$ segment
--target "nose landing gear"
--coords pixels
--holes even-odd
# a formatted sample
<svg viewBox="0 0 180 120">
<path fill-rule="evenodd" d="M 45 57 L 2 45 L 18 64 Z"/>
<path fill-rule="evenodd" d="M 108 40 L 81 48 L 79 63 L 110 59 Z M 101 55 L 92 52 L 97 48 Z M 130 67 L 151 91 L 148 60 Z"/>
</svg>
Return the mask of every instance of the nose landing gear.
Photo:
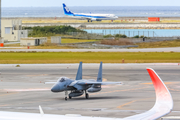
<svg viewBox="0 0 180 120">
<path fill-rule="evenodd" d="M 65 91 L 65 99 L 67 102 L 68 91 Z"/>
</svg>

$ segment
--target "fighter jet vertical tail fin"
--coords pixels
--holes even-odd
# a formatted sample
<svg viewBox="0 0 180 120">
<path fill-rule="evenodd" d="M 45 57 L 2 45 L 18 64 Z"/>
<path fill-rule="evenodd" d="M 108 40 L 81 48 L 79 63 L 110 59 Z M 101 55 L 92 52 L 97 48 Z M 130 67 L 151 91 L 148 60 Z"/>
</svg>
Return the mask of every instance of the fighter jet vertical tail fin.
<svg viewBox="0 0 180 120">
<path fill-rule="evenodd" d="M 101 61 L 98 74 L 97 81 L 98 82 L 102 82 L 102 63 Z"/>
<path fill-rule="evenodd" d="M 76 80 L 81 80 L 82 78 L 82 62 L 80 62 L 79 66 L 76 77 Z"/>
<path fill-rule="evenodd" d="M 150 68 L 147 68 L 147 70 L 150 76 L 154 86 L 156 95 L 156 102 L 153 108 L 148 111 L 144 113 L 140 114 L 125 118 L 123 120 L 153 120 L 157 119 L 168 114 L 172 111 L 173 107 L 173 102 L 172 97 L 169 91 L 164 83 L 154 70 Z"/>
</svg>

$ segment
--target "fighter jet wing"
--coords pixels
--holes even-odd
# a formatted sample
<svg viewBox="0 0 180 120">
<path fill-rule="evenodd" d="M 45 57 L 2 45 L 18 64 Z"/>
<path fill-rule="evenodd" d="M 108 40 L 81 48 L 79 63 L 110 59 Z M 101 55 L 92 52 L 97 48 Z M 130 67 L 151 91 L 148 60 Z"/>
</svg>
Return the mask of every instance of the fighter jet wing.
<svg viewBox="0 0 180 120">
<path fill-rule="evenodd" d="M 88 83 L 88 81 L 86 82 L 82 81 L 84 82 L 79 82 L 76 84 L 81 85 L 105 85 L 118 84 L 122 84 L 122 82 L 93 82 L 89 81 Z"/>
</svg>

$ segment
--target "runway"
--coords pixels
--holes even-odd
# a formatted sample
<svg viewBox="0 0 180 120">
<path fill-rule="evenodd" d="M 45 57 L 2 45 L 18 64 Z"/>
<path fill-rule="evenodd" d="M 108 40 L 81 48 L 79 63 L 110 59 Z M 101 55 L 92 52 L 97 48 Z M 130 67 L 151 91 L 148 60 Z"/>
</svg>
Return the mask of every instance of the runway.
<svg viewBox="0 0 180 120">
<path fill-rule="evenodd" d="M 11 51 L 16 52 L 35 52 L 33 51 L 38 52 L 180 52 L 180 47 L 176 47 L 164 48 L 151 48 L 135 49 L 13 49 L 9 48 L 11 49 L 6 48 L 6 49 L 0 47 L 0 52 L 13 52 Z"/>
<path fill-rule="evenodd" d="M 180 89 L 180 80 L 179 82 L 180 74 L 180 66 L 176 64 L 103 64 L 103 81 L 112 81 L 123 82 L 125 85 L 113 85 L 103 86 L 102 92 L 94 93 L 90 93 L 90 99 L 86 100 L 84 96 L 79 97 L 66 101 L 64 99 L 65 93 L 59 93 L 55 94 L 50 91 L 51 85 L 45 85 L 44 82 L 52 81 L 56 81 L 59 77 L 64 76 L 71 78 L 75 78 L 78 66 L 78 64 L 47 64 L 20 65 L 20 67 L 15 67 L 16 65 L 12 64 L 4 65 L 0 65 L 0 111 L 28 112 L 33 113 L 39 113 L 38 106 L 41 105 L 46 115 L 47 114 L 58 114 L 62 115 L 69 114 L 80 114 L 84 116 L 110 117 L 121 118 L 132 115 L 136 114 L 141 113 L 150 109 L 154 105 L 155 99 L 155 95 L 153 85 L 151 84 L 151 80 L 146 70 L 146 67 L 150 67 L 154 69 L 159 75 L 165 83 L 169 89 L 172 95 L 174 102 L 174 107 L 173 112 L 168 116 L 178 116 L 180 113 L 180 95 L 179 97 Z M 98 72 L 99 64 L 83 64 L 83 78 L 88 79 L 96 79 L 97 74 Z"/>
</svg>

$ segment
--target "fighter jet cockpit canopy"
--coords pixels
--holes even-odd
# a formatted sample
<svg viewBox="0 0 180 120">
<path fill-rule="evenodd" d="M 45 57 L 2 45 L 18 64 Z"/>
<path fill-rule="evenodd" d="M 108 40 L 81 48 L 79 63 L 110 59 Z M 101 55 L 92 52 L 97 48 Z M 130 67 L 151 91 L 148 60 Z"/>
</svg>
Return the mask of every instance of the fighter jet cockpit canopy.
<svg viewBox="0 0 180 120">
<path fill-rule="evenodd" d="M 60 77 L 57 82 L 63 82 L 67 80 L 69 78 L 65 77 Z"/>
</svg>

